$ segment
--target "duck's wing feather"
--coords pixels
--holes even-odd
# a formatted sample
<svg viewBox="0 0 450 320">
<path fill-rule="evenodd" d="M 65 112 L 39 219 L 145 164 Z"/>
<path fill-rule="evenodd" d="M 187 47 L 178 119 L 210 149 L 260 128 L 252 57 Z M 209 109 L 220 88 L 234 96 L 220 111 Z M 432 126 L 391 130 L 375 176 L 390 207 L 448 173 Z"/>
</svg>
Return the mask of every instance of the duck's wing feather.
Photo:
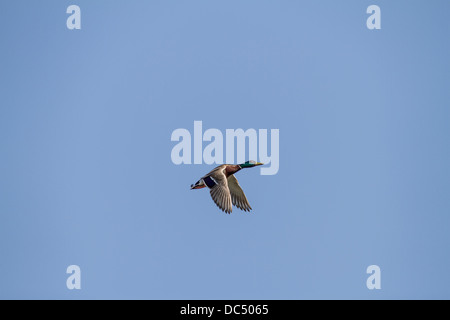
<svg viewBox="0 0 450 320">
<path fill-rule="evenodd" d="M 245 211 L 249 211 L 252 210 L 252 209 L 246 197 L 235 176 L 231 174 L 228 178 L 228 187 L 231 197 L 233 205 L 234 205 L 240 209 Z"/>
<path fill-rule="evenodd" d="M 210 194 L 213 200 L 219 208 L 223 211 L 227 213 L 232 213 L 232 201 L 227 179 L 224 171 L 225 167 L 220 169 L 214 170 L 204 177 L 204 179 L 208 177 L 213 179 L 212 180 L 215 184 L 210 189 Z"/>
</svg>

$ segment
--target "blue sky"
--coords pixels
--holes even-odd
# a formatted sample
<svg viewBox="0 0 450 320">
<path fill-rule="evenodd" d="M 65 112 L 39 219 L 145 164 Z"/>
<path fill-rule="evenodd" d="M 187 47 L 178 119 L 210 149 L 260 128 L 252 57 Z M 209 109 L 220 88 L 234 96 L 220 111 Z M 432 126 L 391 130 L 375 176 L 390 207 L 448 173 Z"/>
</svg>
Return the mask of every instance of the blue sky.
<svg viewBox="0 0 450 320">
<path fill-rule="evenodd" d="M 448 1 L 171 1 L 1 1 L 0 6 L 1 65 L 0 82 L 0 298 L 79 299 L 387 299 L 450 298 L 449 208 L 450 33 Z M 254 168 L 236 174 L 254 210 L 251 214 L 235 210 L 230 216 L 218 211 L 206 190 L 191 191 L 188 187 L 214 166 L 172 164 L 170 133 L 179 127 L 193 130 L 194 120 L 201 120 L 205 129 L 280 129 L 280 170 L 276 176 L 263 176 Z M 82 290 L 69 291 L 66 287 L 66 268 L 74 263 L 82 269 Z M 374 3 L 381 7 L 382 30 L 371 31 L 366 28 L 366 8 Z M 81 7 L 82 30 L 68 31 L 66 8 L 73 3 Z M 381 267 L 382 290 L 368 291 L 366 268 L 373 263 Z"/>
</svg>

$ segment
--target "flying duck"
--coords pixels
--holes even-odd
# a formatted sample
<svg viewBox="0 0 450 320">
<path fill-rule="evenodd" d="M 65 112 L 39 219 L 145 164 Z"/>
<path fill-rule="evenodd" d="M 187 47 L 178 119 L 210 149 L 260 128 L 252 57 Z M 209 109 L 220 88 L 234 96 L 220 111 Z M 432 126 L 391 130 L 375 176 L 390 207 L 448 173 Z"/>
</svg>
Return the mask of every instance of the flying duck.
<svg viewBox="0 0 450 320">
<path fill-rule="evenodd" d="M 226 213 L 230 214 L 232 211 L 232 205 L 233 205 L 244 211 L 250 211 L 252 209 L 234 174 L 243 169 L 263 165 L 263 163 L 252 161 L 248 161 L 238 165 L 226 164 L 220 165 L 204 176 L 194 184 L 191 185 L 191 190 L 195 189 L 199 189 L 207 187 L 210 189 L 210 195 L 217 206 Z"/>
</svg>

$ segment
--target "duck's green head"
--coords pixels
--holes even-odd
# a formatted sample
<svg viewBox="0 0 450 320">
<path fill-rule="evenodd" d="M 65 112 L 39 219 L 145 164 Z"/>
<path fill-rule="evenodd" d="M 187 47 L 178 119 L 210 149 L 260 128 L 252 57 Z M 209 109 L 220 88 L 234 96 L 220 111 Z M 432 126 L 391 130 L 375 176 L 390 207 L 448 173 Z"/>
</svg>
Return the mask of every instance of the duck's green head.
<svg viewBox="0 0 450 320">
<path fill-rule="evenodd" d="M 238 165 L 242 168 L 249 168 L 261 165 L 263 165 L 263 163 L 257 162 L 252 160 L 250 161 L 246 161 L 245 163 Z"/>
</svg>

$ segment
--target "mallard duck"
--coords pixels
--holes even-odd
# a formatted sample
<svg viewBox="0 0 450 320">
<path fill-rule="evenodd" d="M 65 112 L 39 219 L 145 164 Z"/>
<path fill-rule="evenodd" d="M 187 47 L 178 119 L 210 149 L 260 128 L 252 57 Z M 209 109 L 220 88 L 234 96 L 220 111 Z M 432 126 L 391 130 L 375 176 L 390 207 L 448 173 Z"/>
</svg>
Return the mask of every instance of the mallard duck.
<svg viewBox="0 0 450 320">
<path fill-rule="evenodd" d="M 210 194 L 213 200 L 221 210 L 228 214 L 232 212 L 232 205 L 233 205 L 244 211 L 248 211 L 252 210 L 250 205 L 234 174 L 243 169 L 263 165 L 263 163 L 252 161 L 248 161 L 244 163 L 237 165 L 228 164 L 220 165 L 204 176 L 194 184 L 191 185 L 191 190 L 195 189 L 199 189 L 207 187 L 210 189 Z"/>
</svg>

